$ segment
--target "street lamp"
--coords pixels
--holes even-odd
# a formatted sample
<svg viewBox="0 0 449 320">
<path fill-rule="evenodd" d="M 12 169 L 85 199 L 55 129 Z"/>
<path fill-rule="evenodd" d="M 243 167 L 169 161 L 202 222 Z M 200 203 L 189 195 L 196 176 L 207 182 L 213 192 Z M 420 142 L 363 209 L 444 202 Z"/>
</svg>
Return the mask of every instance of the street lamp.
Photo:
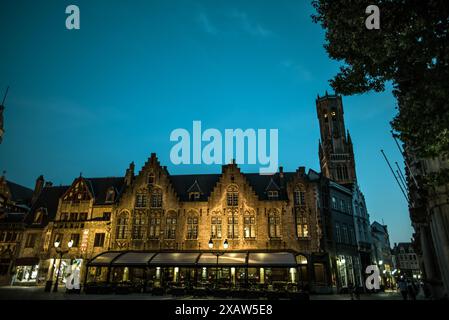
<svg viewBox="0 0 449 320">
<path fill-rule="evenodd" d="M 223 255 L 225 252 L 217 250 L 217 251 L 212 252 L 216 257 L 216 280 L 215 287 L 217 287 L 218 283 L 218 263 L 219 257 Z M 213 249 L 214 244 L 211 238 L 208 243 L 209 249 Z M 226 250 L 227 249 L 229 245 L 227 240 L 226 238 L 223 244 L 223 248 Z"/>
<path fill-rule="evenodd" d="M 54 246 L 56 250 L 57 253 L 59 253 L 59 265 L 58 267 L 56 280 L 54 285 L 53 292 L 57 292 L 58 290 L 58 285 L 60 272 L 63 254 L 68 253 L 70 249 L 73 245 L 73 240 L 70 240 L 67 245 L 68 246 L 68 250 L 64 250 L 60 249 L 59 250 L 60 242 L 59 240 L 56 240 L 54 244 Z"/>
</svg>

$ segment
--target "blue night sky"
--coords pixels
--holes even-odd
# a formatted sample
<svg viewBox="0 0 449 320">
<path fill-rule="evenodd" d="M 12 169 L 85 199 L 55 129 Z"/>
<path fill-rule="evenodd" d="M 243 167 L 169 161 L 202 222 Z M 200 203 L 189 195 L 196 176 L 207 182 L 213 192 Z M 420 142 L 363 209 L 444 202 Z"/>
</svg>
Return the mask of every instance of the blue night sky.
<svg viewBox="0 0 449 320">
<path fill-rule="evenodd" d="M 68 184 L 82 172 L 86 177 L 123 175 L 129 163 L 135 160 L 137 172 L 152 152 L 156 152 L 163 165 L 173 174 L 208 172 L 220 172 L 220 166 L 171 164 L 169 154 L 174 143 L 169 140 L 170 132 L 178 127 L 192 130 L 192 120 L 201 120 L 204 128 L 279 129 L 279 163 L 292 172 L 300 165 L 319 171 L 318 150 L 319 131 L 314 98 L 331 89 L 328 82 L 338 69 L 338 63 L 329 59 L 323 48 L 324 34 L 320 26 L 313 24 L 310 17 L 313 11 L 309 1 L 175 0 L 163 1 L 42 1 L 2 0 L 0 4 L 0 88 L 2 95 L 8 84 L 11 88 L 5 106 L 5 136 L 0 148 L 0 170 L 7 170 L 7 179 L 32 187 L 37 176 L 41 174 L 56 184 Z M 346 126 L 350 131 L 354 144 L 358 179 L 366 198 L 371 220 L 383 221 L 389 226 L 391 242 L 409 241 L 412 233 L 406 202 L 380 153 L 382 147 L 391 160 L 401 162 L 401 157 L 389 133 L 389 122 L 395 114 L 395 101 L 390 92 L 379 94 L 369 94 L 344 98 Z M 71 4 L 79 5 L 81 13 L 81 29 L 77 31 L 65 29 L 65 7 Z M 244 171 L 256 172 L 260 166 L 243 166 Z"/>
</svg>

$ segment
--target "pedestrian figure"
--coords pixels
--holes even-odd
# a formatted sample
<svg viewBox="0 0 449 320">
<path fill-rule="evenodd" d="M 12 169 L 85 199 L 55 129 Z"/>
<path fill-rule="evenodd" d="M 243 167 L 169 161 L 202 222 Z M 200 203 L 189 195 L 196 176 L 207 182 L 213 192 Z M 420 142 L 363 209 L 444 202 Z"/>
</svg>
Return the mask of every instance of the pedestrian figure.
<svg viewBox="0 0 449 320">
<path fill-rule="evenodd" d="M 398 286 L 401 294 L 403 298 L 403 300 L 407 300 L 408 289 L 407 284 L 403 279 L 400 279 L 398 282 Z"/>
</svg>

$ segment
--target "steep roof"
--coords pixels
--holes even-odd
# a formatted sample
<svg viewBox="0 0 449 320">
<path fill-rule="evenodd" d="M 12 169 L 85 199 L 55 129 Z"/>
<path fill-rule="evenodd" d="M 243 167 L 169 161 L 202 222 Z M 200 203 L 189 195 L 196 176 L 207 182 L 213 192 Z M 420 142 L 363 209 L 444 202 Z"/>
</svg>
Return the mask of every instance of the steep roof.
<svg viewBox="0 0 449 320">
<path fill-rule="evenodd" d="M 7 185 L 11 194 L 11 200 L 17 203 L 25 204 L 29 205 L 33 194 L 33 190 L 26 187 L 7 180 Z"/>
<path fill-rule="evenodd" d="M 38 209 L 45 208 L 47 212 L 47 215 L 44 215 L 42 223 L 33 226 L 41 227 L 46 225 L 49 221 L 53 220 L 56 216 L 57 211 L 60 197 L 68 190 L 69 186 L 48 186 L 44 187 L 36 201 L 31 208 L 30 213 L 26 216 L 25 221 L 27 225 L 33 225 L 34 217 Z"/>
<path fill-rule="evenodd" d="M 124 184 L 124 177 L 105 177 L 103 178 L 85 178 L 89 183 L 89 187 L 95 199 L 94 204 L 99 205 L 106 203 L 106 198 L 107 192 L 112 186 L 116 192 L 116 199 L 120 194 L 123 188 Z"/>
<path fill-rule="evenodd" d="M 207 201 L 207 200 L 222 174 L 199 174 L 195 175 L 169 175 L 168 177 L 176 193 L 181 201 L 189 201 L 189 189 L 194 185 L 196 181 L 201 191 L 199 201 Z"/>
</svg>

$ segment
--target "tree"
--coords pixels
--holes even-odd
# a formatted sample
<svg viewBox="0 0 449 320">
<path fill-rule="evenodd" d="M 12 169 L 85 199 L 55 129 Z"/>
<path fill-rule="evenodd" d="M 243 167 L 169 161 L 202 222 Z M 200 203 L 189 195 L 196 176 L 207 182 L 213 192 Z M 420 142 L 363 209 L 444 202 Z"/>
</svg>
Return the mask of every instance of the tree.
<svg viewBox="0 0 449 320">
<path fill-rule="evenodd" d="M 386 83 L 393 83 L 393 93 L 397 100 L 398 113 L 391 123 L 399 138 L 412 147 L 417 156 L 422 157 L 449 156 L 449 2 L 445 0 L 314 0 L 312 3 L 317 13 L 311 16 L 315 23 L 319 23 L 325 30 L 326 36 L 325 49 L 331 58 L 343 62 L 339 72 L 329 83 L 338 94 L 348 95 L 364 93 L 373 90 L 377 92 L 384 91 Z M 369 5 L 377 5 L 380 10 L 380 29 L 368 30 L 364 21 L 370 16 L 364 12 Z"/>
</svg>

